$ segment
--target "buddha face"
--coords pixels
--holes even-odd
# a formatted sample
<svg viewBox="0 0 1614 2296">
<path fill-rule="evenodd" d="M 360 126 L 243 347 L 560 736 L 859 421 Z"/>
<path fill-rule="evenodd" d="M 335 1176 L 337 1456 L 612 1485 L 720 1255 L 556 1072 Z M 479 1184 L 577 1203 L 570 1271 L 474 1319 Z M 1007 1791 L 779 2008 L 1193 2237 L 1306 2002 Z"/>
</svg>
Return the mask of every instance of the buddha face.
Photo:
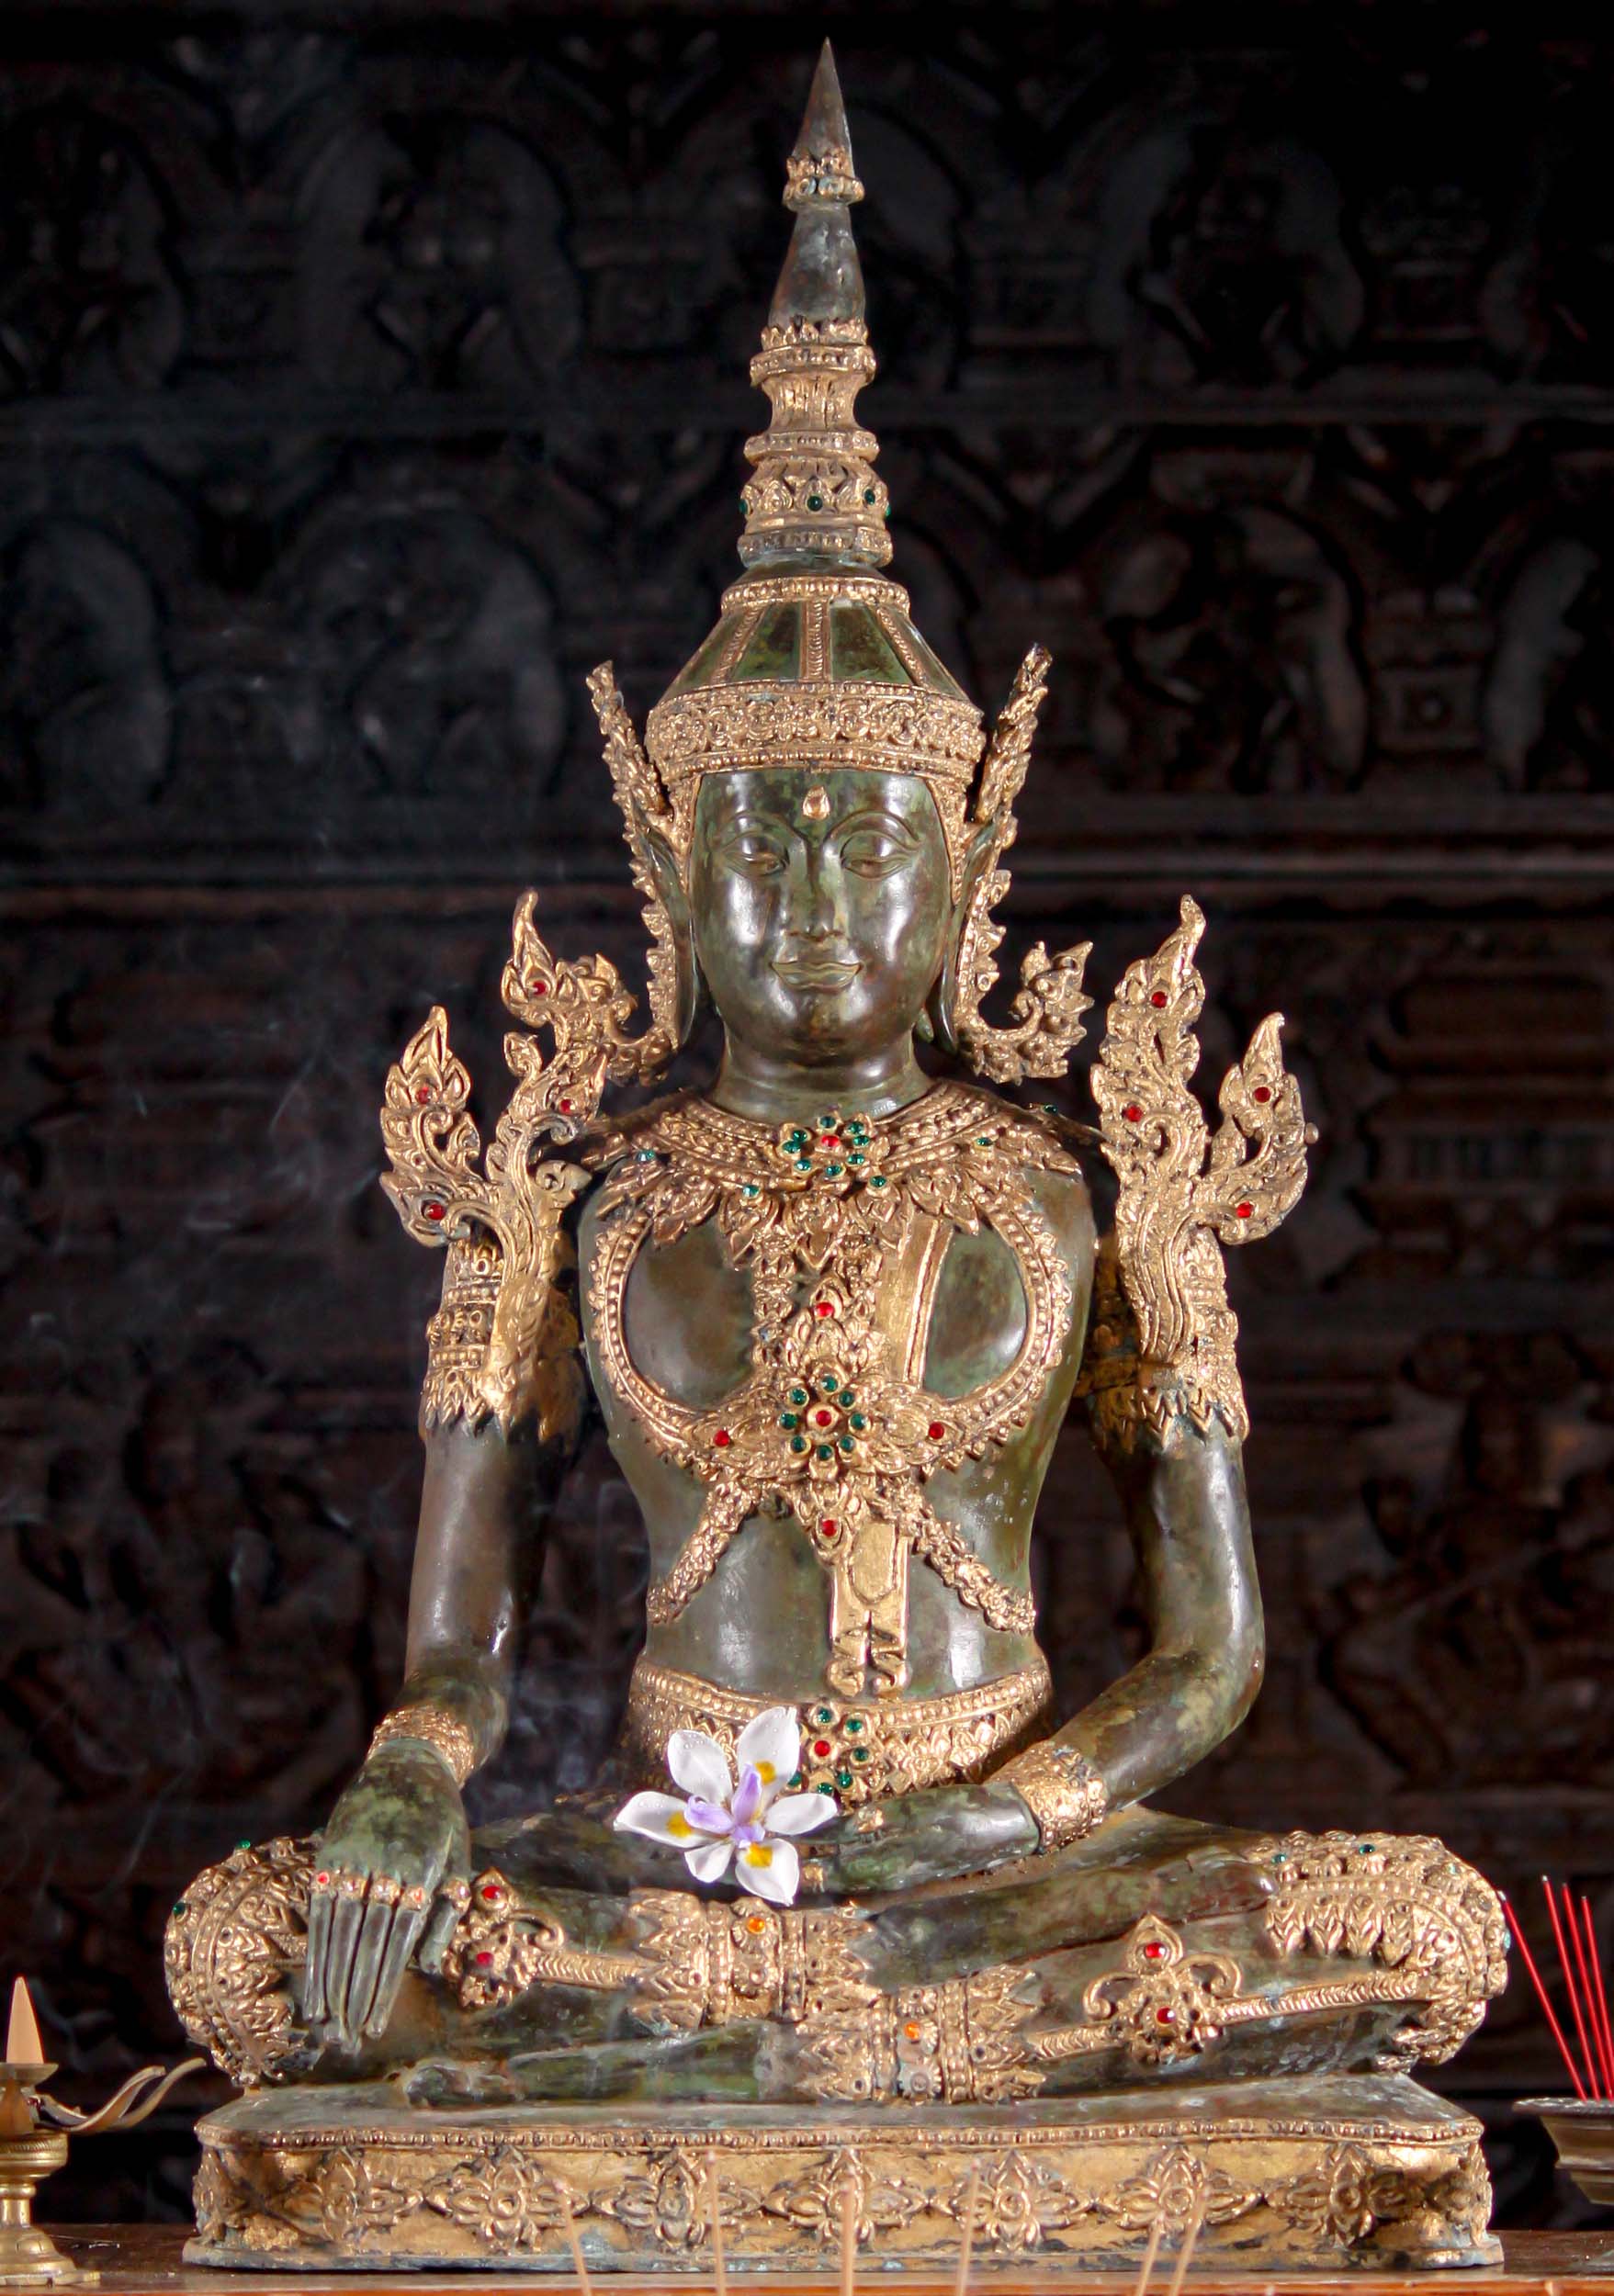
<svg viewBox="0 0 1614 2296">
<path fill-rule="evenodd" d="M 703 782 L 697 803 L 690 895 L 696 959 L 728 1035 L 739 1045 L 807 1066 L 869 1056 L 912 1032 L 943 963 L 954 912 L 947 850 L 936 805 L 923 779 L 893 772 L 769 770 L 713 774 Z"/>
</svg>

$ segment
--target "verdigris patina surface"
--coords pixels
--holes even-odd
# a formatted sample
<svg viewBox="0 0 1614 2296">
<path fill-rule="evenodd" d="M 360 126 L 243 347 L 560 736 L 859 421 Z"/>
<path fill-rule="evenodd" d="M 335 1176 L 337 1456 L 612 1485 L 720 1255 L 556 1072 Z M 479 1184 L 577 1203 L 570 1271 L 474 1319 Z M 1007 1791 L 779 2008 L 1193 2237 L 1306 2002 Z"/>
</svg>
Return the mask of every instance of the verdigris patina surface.
<svg viewBox="0 0 1614 2296">
<path fill-rule="evenodd" d="M 966 2191 L 982 2254 L 1045 2249 L 1121 2261 L 1159 2219 L 1247 2260 L 1484 2261 L 1489 2197 L 1473 2124 L 1413 2087 L 1405 2068 L 1458 2047 L 1503 1981 L 1503 1922 L 1485 1883 L 1428 1839 L 1234 1835 L 1146 1806 L 1236 1727 L 1259 1686 L 1263 1634 L 1240 1452 L 1247 1430 L 1221 1252 L 1271 1231 L 1300 1197 L 1308 1132 L 1271 1018 L 1223 1083 L 1213 1135 L 1195 1098 L 1198 908 L 1119 985 L 1092 1078 L 1100 1122 L 1091 1131 L 987 1087 L 1062 1074 L 1087 1010 L 1082 950 L 1029 954 L 1008 1026 L 986 1019 L 1007 851 L 1048 661 L 1033 647 L 990 738 L 886 577 L 887 498 L 853 401 L 873 370 L 848 208 L 861 195 L 827 50 L 787 178 L 796 231 L 752 375 L 772 400 L 771 428 L 749 443 L 741 580 L 638 742 L 606 666 L 590 680 L 653 942 L 649 1026 L 604 962 L 555 959 L 522 902 L 503 984 L 516 1091 L 484 1156 L 439 1011 L 388 1079 L 386 1184 L 408 1229 L 448 1254 L 422 1409 L 426 1466 L 402 1694 L 319 1840 L 243 1850 L 198 1879 L 170 1925 L 169 1983 L 186 2024 L 254 2094 L 206 2124 L 198 2254 L 218 2260 L 569 2262 L 573 2231 L 600 2264 L 698 2259 L 717 2212 L 737 2263 L 807 2264 L 841 2230 L 920 2264 L 956 2248 Z M 502 1743 L 524 1593 L 592 1399 L 644 1514 L 651 1557 L 646 1638 L 611 1768 L 588 1795 L 471 1839 L 460 1789 Z M 1033 1517 L 1058 1428 L 1079 1398 L 1133 1534 L 1152 1631 L 1148 1654 L 1076 1716 L 1054 1714 L 1027 1568 Z M 617 1119 L 601 1114 L 605 1086 L 654 1079 L 684 1042 L 704 996 L 725 1032 L 717 1078 Z"/>
</svg>

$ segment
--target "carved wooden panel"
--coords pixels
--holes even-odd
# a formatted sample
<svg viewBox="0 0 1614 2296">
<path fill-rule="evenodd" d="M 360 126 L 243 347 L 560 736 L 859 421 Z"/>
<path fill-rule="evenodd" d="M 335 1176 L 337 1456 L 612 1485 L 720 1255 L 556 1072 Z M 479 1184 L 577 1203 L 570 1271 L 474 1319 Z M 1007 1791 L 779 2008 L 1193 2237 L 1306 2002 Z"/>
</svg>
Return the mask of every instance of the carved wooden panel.
<svg viewBox="0 0 1614 2296">
<path fill-rule="evenodd" d="M 638 967 L 637 928 L 581 680 L 607 653 L 641 715 L 709 626 L 733 557 L 751 354 L 785 234 L 776 190 L 809 66 L 799 16 L 698 6 L 299 7 L 281 19 L 132 1 L 8 9 L 0 40 L 0 858 L 5 1270 L 2 1958 L 37 1970 L 49 2038 L 82 2094 L 173 2045 L 157 1941 L 175 1889 L 235 1837 L 317 1823 L 356 1761 L 399 1666 L 416 1470 L 412 1400 L 436 1276 L 378 1198 L 374 1111 L 388 1059 L 439 996 L 490 1094 L 499 1075 L 497 976 L 514 895 L 537 883 L 553 941 Z M 990 707 L 1033 636 L 1057 664 L 1016 859 L 1015 933 L 1093 938 L 1100 995 L 1195 890 L 1209 913 L 1205 1081 L 1274 1005 L 1324 1136 L 1301 1213 L 1234 1272 L 1256 1430 L 1249 1458 L 1274 1659 L 1247 1728 L 1169 1801 L 1232 1821 L 1436 1829 L 1517 1893 L 1546 1864 L 1578 1876 L 1614 1918 L 1614 1711 L 1604 1627 L 1614 1574 L 1613 1109 L 1614 656 L 1614 272 L 1602 220 L 1610 48 L 1466 15 L 1292 8 L 1209 28 L 1198 12 L 1107 6 L 1017 15 L 968 1 L 941 12 L 861 11 L 837 29 L 867 204 L 857 214 L 882 376 L 863 404 L 883 442 L 900 574 L 930 639 Z M 554 1525 L 515 1736 L 480 1806 L 504 1812 L 579 1777 L 609 1733 L 635 1635 L 643 1564 L 635 1514 L 602 1447 L 589 1453 Z M 1072 1701 L 1123 1665 L 1142 1632 L 1105 1491 L 1074 1430 L 1049 1486 L 1041 1562 L 1051 1654 Z M 1503 2195 L 1516 2222 L 1567 2203 L 1501 2103 L 1552 2073 L 1521 1996 L 1442 2077 L 1492 2113 Z M 56 2206 L 184 2209 L 186 2110 L 75 2168 Z"/>
</svg>

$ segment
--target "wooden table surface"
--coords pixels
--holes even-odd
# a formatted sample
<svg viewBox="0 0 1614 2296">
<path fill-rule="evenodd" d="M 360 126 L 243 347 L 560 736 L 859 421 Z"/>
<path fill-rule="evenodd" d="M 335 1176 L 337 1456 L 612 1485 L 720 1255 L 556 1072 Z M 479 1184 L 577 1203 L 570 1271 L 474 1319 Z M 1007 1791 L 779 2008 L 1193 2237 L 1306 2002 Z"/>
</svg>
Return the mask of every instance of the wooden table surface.
<svg viewBox="0 0 1614 2296">
<path fill-rule="evenodd" d="M 379 2296 L 379 2291 L 454 2291 L 456 2296 L 569 2296 L 579 2285 L 574 2274 L 488 2268 L 454 2273 L 401 2271 L 318 2273 L 298 2269 L 243 2272 L 186 2267 L 180 2258 L 186 2230 L 172 2226 L 78 2226 L 50 2229 L 73 2262 L 99 2273 L 102 2296 L 280 2296 L 291 2289 L 319 2296 Z M 1423 2296 L 1609 2296 L 1614 2271 L 1614 2223 L 1608 2232 L 1504 2234 L 1505 2262 L 1498 2268 L 1454 2272 L 1399 2274 L 1360 2269 L 1281 2276 L 1190 2271 L 1195 2290 L 1247 2290 L 1269 2296 L 1405 2296 L 1416 2290 Z M 976 2289 L 999 2296 L 1058 2289 L 1074 2296 L 1115 2296 L 1134 2287 L 1135 2274 L 1030 2265 L 984 2268 L 971 2276 Z M 671 2281 L 691 2292 L 711 2287 L 710 2274 L 669 2272 L 656 2275 L 602 2274 L 593 2282 L 599 2296 L 648 2296 Z M 734 2276 L 728 2287 L 762 2296 L 825 2296 L 839 2286 L 834 2275 Z M 902 2286 L 915 2296 L 954 2296 L 951 2275 L 902 2275 Z M 857 2273 L 858 2290 L 870 2296 L 896 2280 L 864 2259 Z M 1167 2296 L 1171 2276 L 1168 2252 L 1156 2272 L 1150 2296 Z"/>
</svg>

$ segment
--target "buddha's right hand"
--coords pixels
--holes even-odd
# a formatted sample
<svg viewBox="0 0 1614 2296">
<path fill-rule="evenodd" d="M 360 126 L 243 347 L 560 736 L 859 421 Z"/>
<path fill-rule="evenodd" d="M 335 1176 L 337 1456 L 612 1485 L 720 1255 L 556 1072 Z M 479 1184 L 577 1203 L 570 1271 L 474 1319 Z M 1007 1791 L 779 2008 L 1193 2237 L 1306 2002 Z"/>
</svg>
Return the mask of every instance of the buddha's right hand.
<svg viewBox="0 0 1614 2296">
<path fill-rule="evenodd" d="M 302 2006 L 307 2024 L 336 2047 L 352 2052 L 363 2038 L 379 2036 L 389 2021 L 409 1961 L 432 1921 L 431 1942 L 439 1954 L 452 1919 L 452 1886 L 468 1880 L 469 1837 L 458 1788 L 442 1759 L 429 1747 L 399 1738 L 375 1750 L 339 1801 L 322 1837 L 311 1894 Z"/>
</svg>

